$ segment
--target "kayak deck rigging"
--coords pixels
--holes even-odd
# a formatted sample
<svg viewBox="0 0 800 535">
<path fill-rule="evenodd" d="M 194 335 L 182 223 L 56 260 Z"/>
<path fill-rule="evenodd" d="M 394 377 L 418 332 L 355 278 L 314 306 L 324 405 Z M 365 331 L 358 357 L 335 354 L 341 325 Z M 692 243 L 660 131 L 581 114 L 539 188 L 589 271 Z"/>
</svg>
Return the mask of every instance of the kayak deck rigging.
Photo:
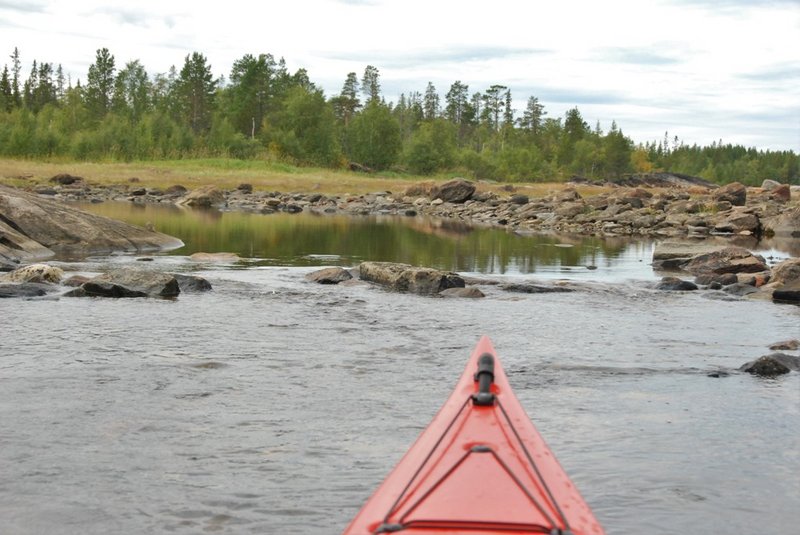
<svg viewBox="0 0 800 535">
<path fill-rule="evenodd" d="M 464 529 L 483 531 L 511 531 L 535 533 L 545 533 L 553 535 L 572 535 L 567 520 L 554 500 L 547 484 L 542 478 L 537 466 L 499 400 L 490 390 L 494 380 L 494 356 L 485 352 L 478 360 L 478 370 L 475 374 L 475 379 L 478 383 L 478 391 L 469 396 L 434 445 L 402 492 L 385 516 L 383 523 L 379 525 L 373 534 L 392 533 L 415 528 L 431 528 Z M 489 453 L 525 495 L 533 506 L 547 519 L 547 525 L 537 524 L 491 521 L 460 520 L 452 519 L 445 520 L 423 519 L 408 520 L 409 516 L 450 476 L 472 455 Z M 557 512 L 565 529 L 561 529 L 550 516 L 543 506 L 514 473 L 509 466 L 491 446 L 483 444 L 473 445 L 436 481 L 414 502 L 402 508 L 402 513 L 395 523 L 390 522 L 390 518 L 401 512 L 400 507 L 407 492 L 446 437 L 451 429 L 470 403 L 477 407 L 498 407 L 506 424 L 513 434 L 535 472 L 553 507 Z"/>
<path fill-rule="evenodd" d="M 344 531 L 344 535 L 375 535 L 391 533 L 426 534 L 453 534 L 520 533 L 560 535 L 604 535 L 602 528 L 537 431 L 515 395 L 487 337 L 482 336 L 453 392 L 433 420 Z"/>
</svg>

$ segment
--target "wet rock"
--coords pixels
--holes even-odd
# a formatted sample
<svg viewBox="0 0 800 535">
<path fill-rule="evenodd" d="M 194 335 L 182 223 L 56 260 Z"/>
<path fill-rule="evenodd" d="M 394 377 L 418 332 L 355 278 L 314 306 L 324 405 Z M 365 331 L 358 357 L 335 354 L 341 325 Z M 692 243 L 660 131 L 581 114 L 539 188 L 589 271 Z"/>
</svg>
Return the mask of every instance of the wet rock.
<svg viewBox="0 0 800 535">
<path fill-rule="evenodd" d="M 449 288 L 465 287 L 464 279 L 455 273 L 440 271 L 432 268 L 418 267 L 405 264 L 386 262 L 362 262 L 359 267 L 359 275 L 361 280 L 376 283 L 396 291 L 415 293 L 423 295 L 433 295 Z"/>
<path fill-rule="evenodd" d="M 743 206 L 746 204 L 747 194 L 747 190 L 745 186 L 737 182 L 733 182 L 717 189 L 712 192 L 712 199 L 716 201 L 725 201 L 729 202 L 734 206 Z"/>
<path fill-rule="evenodd" d="M 64 273 L 62 269 L 44 264 L 33 264 L 19 268 L 4 275 L 0 276 L 0 281 L 20 283 L 28 282 L 35 283 L 52 283 L 57 284 L 62 280 Z"/>
<path fill-rule="evenodd" d="M 794 351 L 800 349 L 800 340 L 795 339 L 785 340 L 786 341 L 777 342 L 769 346 L 769 349 L 775 351 Z"/>
<path fill-rule="evenodd" d="M 741 247 L 731 246 L 712 252 L 698 255 L 685 265 L 684 269 L 695 275 L 713 273 L 719 274 L 726 273 L 749 273 L 765 271 L 768 267 L 764 258 Z"/>
<path fill-rule="evenodd" d="M 737 275 L 732 273 L 716 274 L 712 273 L 710 274 L 702 274 L 695 277 L 694 282 L 699 285 L 709 286 L 714 285 L 726 286 L 738 283 L 739 281 Z"/>
<path fill-rule="evenodd" d="M 661 281 L 655 286 L 655 290 L 668 291 L 693 291 L 698 289 L 698 286 L 692 282 L 683 280 L 677 277 L 663 277 Z"/>
<path fill-rule="evenodd" d="M 744 297 L 751 294 L 758 293 L 758 289 L 754 286 L 746 283 L 736 283 L 724 287 L 722 290 L 729 294 L 734 295 L 741 297 Z"/>
<path fill-rule="evenodd" d="M 199 188 L 190 192 L 178 201 L 177 204 L 193 207 L 202 208 L 208 208 L 222 206 L 225 202 L 225 196 L 216 186 L 208 185 Z"/>
<path fill-rule="evenodd" d="M 168 273 L 171 275 L 177 280 L 179 287 L 181 293 L 195 293 L 209 291 L 213 289 L 209 281 L 202 277 L 194 275 L 181 274 L 175 273 Z"/>
<path fill-rule="evenodd" d="M 348 270 L 340 267 L 331 267 L 312 272 L 306 275 L 307 280 L 321 284 L 338 284 L 352 279 L 353 277 Z"/>
<path fill-rule="evenodd" d="M 246 183 L 242 183 L 238 185 L 236 189 L 240 192 L 246 194 L 250 194 L 253 192 L 253 188 L 252 184 Z"/>
<path fill-rule="evenodd" d="M 547 286 L 529 283 L 513 283 L 509 284 L 501 285 L 502 289 L 509 292 L 518 293 L 536 294 L 543 293 L 564 293 L 573 292 L 574 290 L 570 288 L 561 286 Z"/>
<path fill-rule="evenodd" d="M 212 253 L 202 252 L 198 252 L 191 255 L 189 258 L 196 262 L 235 262 L 240 260 L 239 255 L 235 253 L 225 252 Z"/>
<path fill-rule="evenodd" d="M 176 297 L 180 292 L 179 284 L 174 275 L 146 270 L 138 270 L 126 268 L 111 271 L 93 278 L 76 289 L 64 295 L 74 297 L 90 296 L 95 297 L 130 298 L 135 297 L 161 297 L 165 298 Z"/>
<path fill-rule="evenodd" d="M 18 283 L 14 284 L 0 283 L 0 298 L 24 298 L 37 297 L 46 295 L 51 286 L 39 283 Z"/>
<path fill-rule="evenodd" d="M 475 287 L 469 286 L 471 287 L 457 288 L 449 288 L 438 293 L 443 297 L 464 298 L 484 298 L 485 294 L 479 289 Z"/>
<path fill-rule="evenodd" d="M 784 284 L 775 288 L 772 293 L 773 301 L 781 303 L 785 303 L 800 304 L 800 280 L 792 283 Z"/>
<path fill-rule="evenodd" d="M 431 196 L 434 199 L 440 199 L 445 202 L 456 203 L 463 203 L 470 199 L 476 189 L 475 183 L 459 178 L 444 183 L 432 189 Z"/>
<path fill-rule="evenodd" d="M 530 198 L 526 195 L 522 194 L 515 194 L 510 197 L 509 201 L 513 204 L 520 205 L 524 205 L 528 203 Z"/>
<path fill-rule="evenodd" d="M 800 357 L 790 355 L 783 353 L 777 352 L 763 356 L 756 360 L 746 363 L 739 368 L 742 371 L 756 375 L 771 377 L 788 373 L 793 370 L 800 371 Z"/>
<path fill-rule="evenodd" d="M 0 250 L 0 272 L 7 272 L 15 270 L 19 267 L 19 260 L 8 258 L 2 254 L 2 251 Z M 0 243 L 0 249 L 3 246 Z"/>
<path fill-rule="evenodd" d="M 778 302 L 793 303 L 800 303 L 800 258 L 791 258 L 777 264 L 772 270 L 769 284 L 765 286 L 765 290 L 772 291 L 773 300 Z"/>
<path fill-rule="evenodd" d="M 73 275 L 68 278 L 61 283 L 65 286 L 76 288 L 91 280 L 91 278 L 86 276 L 80 275 Z"/>
</svg>

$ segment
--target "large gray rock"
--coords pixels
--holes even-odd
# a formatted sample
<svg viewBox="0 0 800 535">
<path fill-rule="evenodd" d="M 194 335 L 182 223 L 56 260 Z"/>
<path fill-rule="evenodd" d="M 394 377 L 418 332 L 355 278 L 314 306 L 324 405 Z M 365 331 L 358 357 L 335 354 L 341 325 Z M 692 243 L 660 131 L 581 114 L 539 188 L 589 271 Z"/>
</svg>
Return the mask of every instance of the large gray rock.
<svg viewBox="0 0 800 535">
<path fill-rule="evenodd" d="M 84 296 L 121 298 L 122 297 L 176 297 L 180 292 L 180 287 L 178 281 L 173 275 L 153 271 L 124 268 L 111 271 L 95 277 L 74 290 L 64 295 L 78 297 Z"/>
<path fill-rule="evenodd" d="M 359 275 L 362 280 L 376 283 L 396 291 L 414 293 L 424 295 L 433 295 L 449 288 L 465 288 L 465 280 L 455 273 L 440 271 L 432 268 L 418 267 L 400 263 L 382 262 L 362 262 L 359 267 Z"/>
<path fill-rule="evenodd" d="M 57 252 L 72 253 L 107 253 L 117 251 L 135 252 L 176 248 L 184 245 L 179 239 L 80 210 L 34 194 L 0 185 L 0 255 L 13 261 L 47 258 Z"/>
<path fill-rule="evenodd" d="M 763 356 L 756 360 L 747 363 L 741 366 L 740 370 L 749 373 L 769 377 L 788 373 L 793 370 L 800 371 L 800 357 L 790 355 L 783 353 L 777 352 Z"/>
<path fill-rule="evenodd" d="M 696 275 L 714 273 L 718 274 L 727 273 L 754 273 L 766 271 L 768 267 L 764 258 L 759 255 L 755 255 L 743 247 L 730 246 L 720 250 L 698 255 L 685 265 L 684 269 Z"/>
<path fill-rule="evenodd" d="M 470 199 L 476 189 L 475 184 L 464 179 L 455 179 L 439 185 L 432 190 L 431 195 L 432 199 L 441 199 L 442 201 L 454 203 L 463 203 Z"/>
</svg>

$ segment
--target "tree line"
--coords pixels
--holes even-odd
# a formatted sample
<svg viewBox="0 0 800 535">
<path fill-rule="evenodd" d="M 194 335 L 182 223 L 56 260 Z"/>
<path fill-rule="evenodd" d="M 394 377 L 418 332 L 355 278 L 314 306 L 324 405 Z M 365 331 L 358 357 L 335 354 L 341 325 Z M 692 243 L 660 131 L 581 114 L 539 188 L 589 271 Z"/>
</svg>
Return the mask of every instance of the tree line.
<svg viewBox="0 0 800 535">
<path fill-rule="evenodd" d="M 284 59 L 268 54 L 246 54 L 234 62 L 228 77 L 214 78 L 206 56 L 196 51 L 186 56 L 182 68 L 151 76 L 138 59 L 118 68 L 115 58 L 107 48 L 99 49 L 83 83 L 66 78 L 60 65 L 34 60 L 24 81 L 19 50 L 15 48 L 0 75 L 0 156 L 30 158 L 66 157 L 81 160 L 140 160 L 215 157 L 276 159 L 298 165 L 363 168 L 424 174 L 459 172 L 476 178 L 515 181 L 552 181 L 576 176 L 598 179 L 663 170 L 700 176 L 719 182 L 737 181 L 758 185 L 765 177 L 797 184 L 799 160 L 794 151 L 766 151 L 718 142 L 708 146 L 686 145 L 675 137 L 637 145 L 613 122 L 607 130 L 587 124 L 577 106 L 567 111 L 563 117 L 550 117 L 537 97 L 528 96 L 523 112 L 517 116 L 510 87 L 499 84 L 471 93 L 468 85 L 456 80 L 442 98 L 432 82 L 423 90 L 401 94 L 397 102 L 387 102 L 382 95 L 379 69 L 368 64 L 360 78 L 356 72 L 347 74 L 340 92 L 328 98 L 302 68 L 291 74 Z"/>
</svg>

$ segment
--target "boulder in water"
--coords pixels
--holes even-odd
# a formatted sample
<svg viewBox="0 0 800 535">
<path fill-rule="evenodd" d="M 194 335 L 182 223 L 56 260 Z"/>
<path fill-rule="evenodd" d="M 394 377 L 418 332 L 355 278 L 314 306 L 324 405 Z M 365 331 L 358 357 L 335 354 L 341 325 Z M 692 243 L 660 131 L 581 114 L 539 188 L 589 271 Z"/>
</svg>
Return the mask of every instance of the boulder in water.
<svg viewBox="0 0 800 535">
<path fill-rule="evenodd" d="M 400 263 L 382 262 L 362 262 L 359 267 L 359 275 L 362 280 L 379 284 L 395 291 L 415 293 L 422 295 L 433 295 L 449 288 L 464 287 L 466 282 L 456 273 L 440 271 L 432 268 L 418 267 Z"/>
</svg>

